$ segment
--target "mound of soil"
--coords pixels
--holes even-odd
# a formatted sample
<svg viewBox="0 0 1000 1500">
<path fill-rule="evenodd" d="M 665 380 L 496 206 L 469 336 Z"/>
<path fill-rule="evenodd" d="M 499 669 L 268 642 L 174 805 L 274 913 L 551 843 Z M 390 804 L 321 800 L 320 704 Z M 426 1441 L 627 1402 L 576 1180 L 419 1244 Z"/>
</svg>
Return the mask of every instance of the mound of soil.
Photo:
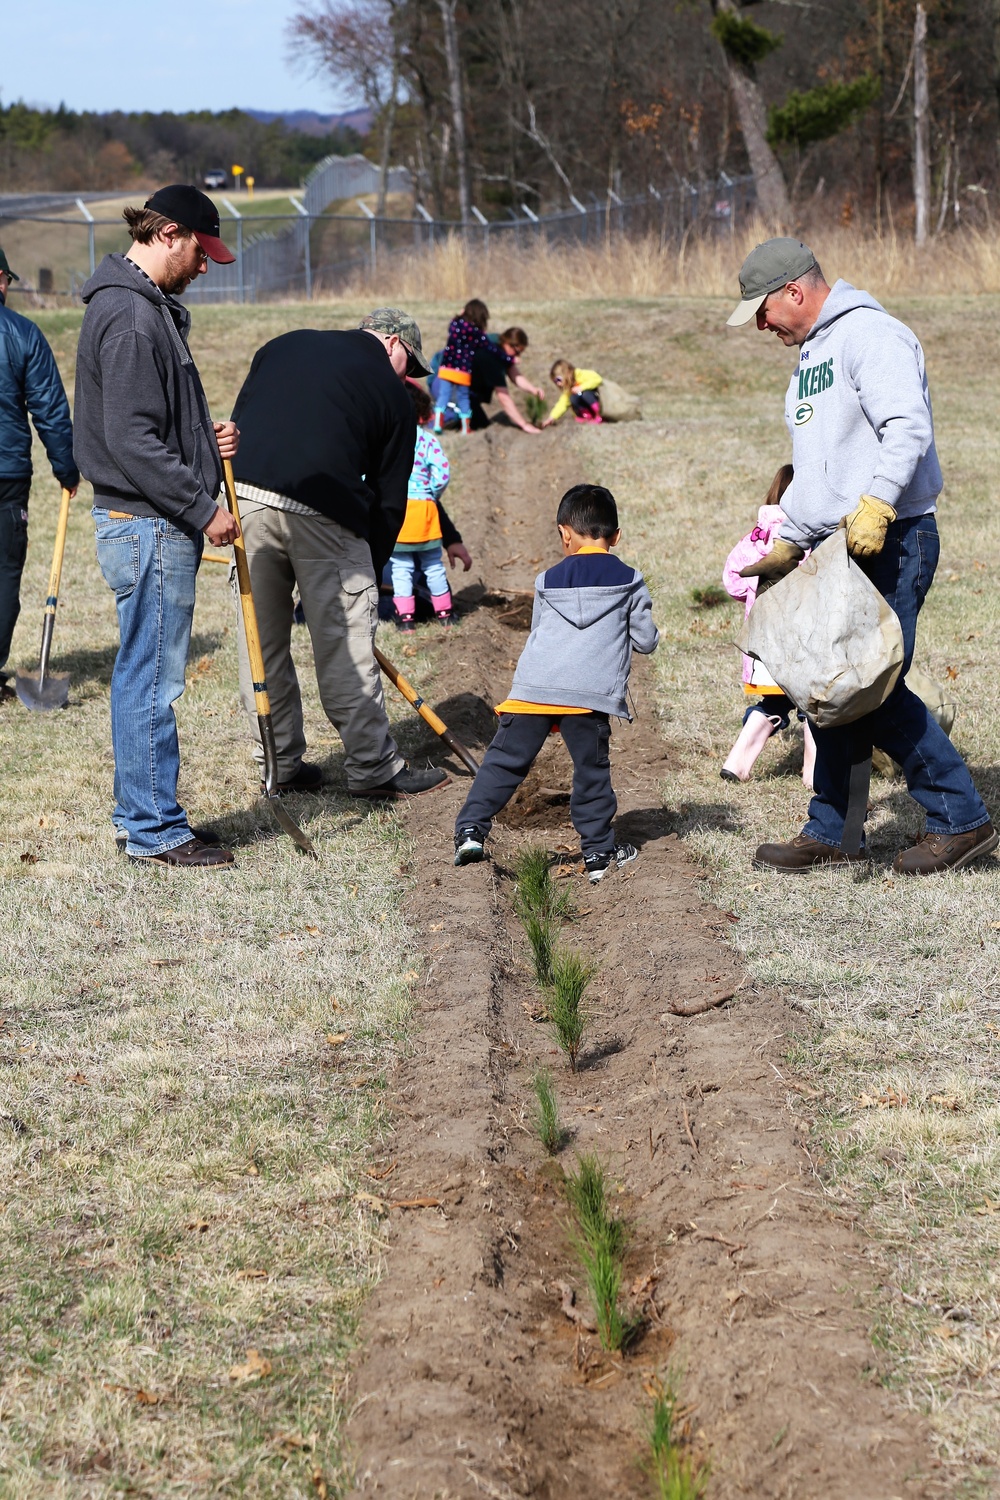
<svg viewBox="0 0 1000 1500">
<path fill-rule="evenodd" d="M 754 992 L 720 937 L 730 916 L 698 900 L 697 873 L 666 826 L 659 787 L 669 786 L 670 748 L 657 734 L 641 660 L 632 677 L 641 718 L 614 731 L 612 754 L 621 835 L 641 849 L 637 863 L 590 888 L 572 862 L 580 856 L 567 811 L 571 764 L 556 736 L 495 831 L 493 863 L 454 870 L 451 827 L 469 782 L 460 764 L 447 791 L 421 799 L 409 812 L 421 876 L 409 914 L 426 938 L 427 963 L 413 1054 L 396 1072 L 397 1135 L 374 1170 L 387 1210 L 387 1273 L 365 1309 L 348 1433 L 357 1461 L 357 1492 L 410 1499 L 470 1495 L 578 1500 L 654 1493 L 642 1468 L 643 1426 L 658 1373 L 675 1370 L 685 1408 L 680 1424 L 713 1468 L 708 1495 L 883 1500 L 939 1494 L 925 1425 L 882 1386 L 861 1303 L 872 1294 L 861 1243 L 845 1210 L 829 1197 L 808 1153 L 810 1092 L 789 1076 L 783 1058 L 801 1018 L 778 994 Z M 424 687 L 451 727 L 474 748 L 487 744 L 529 621 L 532 577 L 556 558 L 554 512 L 559 495 L 579 477 L 571 430 L 538 439 L 498 428 L 455 444 L 455 505 L 480 578 L 459 597 L 465 619 L 443 644 L 437 681 Z M 528 844 L 543 844 L 569 865 L 576 912 L 562 939 L 598 962 L 596 1017 L 580 1072 L 570 1074 L 550 1035 L 511 902 L 513 859 Z M 626 1284 L 642 1330 L 625 1355 L 606 1355 L 597 1343 L 570 1233 L 561 1177 L 583 1151 L 600 1155 L 630 1226 Z M 551 1066 L 570 1141 L 560 1157 L 547 1159 L 532 1129 L 532 1073 L 539 1060 Z"/>
</svg>

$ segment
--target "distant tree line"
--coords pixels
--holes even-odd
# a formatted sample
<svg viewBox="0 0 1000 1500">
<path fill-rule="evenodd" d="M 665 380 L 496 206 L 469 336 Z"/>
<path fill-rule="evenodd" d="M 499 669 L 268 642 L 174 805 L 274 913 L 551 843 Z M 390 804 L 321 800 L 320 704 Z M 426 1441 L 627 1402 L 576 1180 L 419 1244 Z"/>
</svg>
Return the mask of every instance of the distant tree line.
<svg viewBox="0 0 1000 1500">
<path fill-rule="evenodd" d="M 1000 181 L 1000 0 L 701 0 L 425 0 L 302 0 L 288 27 L 292 54 L 338 88 L 349 82 L 375 115 L 375 151 L 412 167 L 420 198 L 438 214 L 467 218 L 472 209 L 545 208 L 589 195 L 624 194 L 753 172 L 761 204 L 773 218 L 799 224 L 817 214 L 849 222 L 912 225 L 919 174 L 930 233 L 965 222 L 987 223 Z M 925 77 L 928 105 L 920 118 L 920 90 Z"/>
<path fill-rule="evenodd" d="M 320 136 L 290 129 L 281 120 L 263 122 L 240 110 L 187 113 L 79 113 L 60 106 L 57 110 L 36 109 L 18 101 L 0 108 L 0 185 L 6 191 L 126 191 L 134 186 L 154 186 L 173 181 L 200 181 L 208 170 L 240 164 L 260 185 L 297 186 L 319 160 L 330 154 L 348 154 L 362 148 L 359 135 L 348 129 Z"/>
</svg>

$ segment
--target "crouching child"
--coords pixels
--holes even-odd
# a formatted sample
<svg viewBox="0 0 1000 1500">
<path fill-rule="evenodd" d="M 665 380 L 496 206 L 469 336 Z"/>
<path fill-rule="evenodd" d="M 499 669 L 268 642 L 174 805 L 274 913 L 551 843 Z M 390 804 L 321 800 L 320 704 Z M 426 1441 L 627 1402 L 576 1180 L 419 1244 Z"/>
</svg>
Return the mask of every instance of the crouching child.
<svg viewBox="0 0 1000 1500">
<path fill-rule="evenodd" d="M 560 732 L 574 765 L 570 809 L 591 884 L 638 857 L 634 846 L 616 843 L 612 824 L 618 805 L 612 788 L 609 753 L 611 716 L 631 719 L 626 699 L 632 649 L 648 655 L 657 647 L 659 635 L 652 619 L 652 601 L 641 574 L 610 554 L 621 536 L 615 499 L 606 488 L 581 483 L 567 491 L 559 504 L 556 521 L 565 559 L 536 579 L 531 631 L 516 668 L 510 697 L 496 708 L 501 722 L 455 825 L 455 865 L 481 862 L 493 819 L 522 783 L 550 733 Z"/>
</svg>

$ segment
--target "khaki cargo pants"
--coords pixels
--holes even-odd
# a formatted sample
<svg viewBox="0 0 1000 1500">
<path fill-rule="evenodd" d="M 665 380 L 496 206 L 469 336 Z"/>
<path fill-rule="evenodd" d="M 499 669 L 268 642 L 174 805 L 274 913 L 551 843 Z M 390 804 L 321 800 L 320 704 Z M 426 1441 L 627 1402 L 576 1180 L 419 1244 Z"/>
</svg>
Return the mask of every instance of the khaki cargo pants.
<svg viewBox="0 0 1000 1500">
<path fill-rule="evenodd" d="M 301 695 L 291 652 L 294 587 L 298 586 L 311 639 L 321 701 L 326 714 L 344 741 L 346 779 L 351 792 L 374 787 L 392 777 L 405 763 L 390 733 L 380 673 L 372 652 L 377 615 L 377 587 L 368 543 L 318 512 L 307 516 L 286 512 L 248 500 L 240 500 L 240 510 L 260 633 L 277 749 L 279 783 L 295 776 L 306 750 Z M 264 766 L 242 618 L 238 610 L 241 699 L 255 740 L 254 755 L 260 768 Z"/>
</svg>

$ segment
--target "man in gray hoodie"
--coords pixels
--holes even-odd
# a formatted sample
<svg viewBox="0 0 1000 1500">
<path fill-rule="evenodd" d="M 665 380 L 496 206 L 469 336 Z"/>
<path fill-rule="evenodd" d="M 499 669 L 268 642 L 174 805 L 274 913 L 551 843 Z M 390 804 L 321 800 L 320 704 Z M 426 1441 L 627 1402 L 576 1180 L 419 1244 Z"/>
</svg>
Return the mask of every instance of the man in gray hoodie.
<svg viewBox="0 0 1000 1500">
<path fill-rule="evenodd" d="M 751 322 L 800 354 L 786 394 L 785 419 L 792 438 L 794 477 L 781 502 L 787 516 L 768 555 L 742 572 L 770 584 L 794 570 L 806 552 L 844 524 L 850 553 L 898 615 L 904 638 L 904 662 L 896 689 L 876 712 L 846 726 L 813 730 L 816 742 L 815 792 L 803 832 L 787 843 L 765 843 L 756 850 L 755 865 L 798 874 L 816 865 L 851 862 L 852 856 L 840 848 L 850 796 L 851 767 L 859 758 L 859 747 L 878 745 L 902 765 L 910 793 L 927 811 L 926 832 L 893 862 L 897 874 L 925 875 L 965 866 L 996 848 L 999 839 L 960 755 L 919 698 L 904 685 L 913 655 L 917 616 L 932 581 L 940 550 L 934 511 L 942 486 L 922 347 L 913 333 L 866 293 L 839 279 L 831 289 L 810 249 L 796 239 L 776 238 L 756 247 L 740 268 L 741 301 L 728 321 L 733 327 Z"/>
<path fill-rule="evenodd" d="M 114 591 L 121 639 L 111 684 L 111 719 L 115 767 L 113 823 L 118 844 L 134 862 L 178 868 L 224 868 L 234 859 L 208 830 L 193 830 L 177 800 L 179 750 L 173 704 L 183 692 L 198 570 L 205 536 L 215 546 L 230 544 L 240 534 L 232 516 L 215 502 L 222 480 L 222 459 L 235 456 L 239 436 L 235 424 L 214 422 L 187 342 L 191 317 L 176 298 L 213 261 L 234 260 L 219 237 L 219 219 L 211 200 L 194 187 L 180 185 L 159 190 L 142 208 L 124 211 L 133 243 L 127 255 L 108 254 L 84 288 L 85 313 L 77 352 L 74 456 L 93 487 L 98 559 L 106 583 Z"/>
</svg>

